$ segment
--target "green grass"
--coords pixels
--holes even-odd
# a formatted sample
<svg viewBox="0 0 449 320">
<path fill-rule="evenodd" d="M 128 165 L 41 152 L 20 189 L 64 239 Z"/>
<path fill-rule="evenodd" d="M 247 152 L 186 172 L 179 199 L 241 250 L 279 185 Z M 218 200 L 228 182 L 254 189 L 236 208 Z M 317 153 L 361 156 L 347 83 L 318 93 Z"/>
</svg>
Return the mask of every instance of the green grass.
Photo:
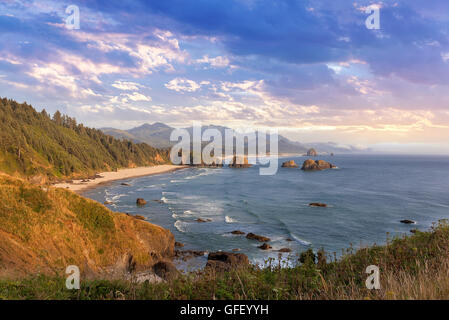
<svg viewBox="0 0 449 320">
<path fill-rule="evenodd" d="M 291 262 L 296 266 L 288 268 L 281 266 L 285 261 L 273 259 L 267 261 L 266 267 L 258 268 L 254 266 L 225 273 L 220 273 L 200 271 L 184 275 L 168 282 L 157 284 L 144 283 L 140 284 L 122 280 L 86 280 L 81 282 L 81 289 L 73 291 L 65 289 L 65 279 L 40 275 L 18 280 L 0 280 L 0 297 L 4 299 L 161 299 L 264 299 L 272 300 L 285 299 L 449 299 L 449 226 L 446 221 L 442 221 L 427 232 L 419 232 L 411 236 L 392 239 L 385 246 L 374 246 L 358 250 L 350 249 L 337 261 L 321 251 L 317 256 L 311 250 L 298 255 L 290 255 Z M 365 270 L 368 265 L 377 265 L 380 269 L 381 290 L 368 290 L 365 286 L 366 277 Z"/>
<path fill-rule="evenodd" d="M 115 226 L 112 214 L 105 210 L 104 207 L 100 206 L 96 203 L 81 197 L 75 196 L 71 193 L 66 191 L 57 191 L 64 192 L 66 197 L 68 198 L 68 207 L 72 212 L 76 213 L 79 220 L 85 228 L 89 230 L 92 234 L 105 237 L 111 232 L 115 231 Z"/>
</svg>

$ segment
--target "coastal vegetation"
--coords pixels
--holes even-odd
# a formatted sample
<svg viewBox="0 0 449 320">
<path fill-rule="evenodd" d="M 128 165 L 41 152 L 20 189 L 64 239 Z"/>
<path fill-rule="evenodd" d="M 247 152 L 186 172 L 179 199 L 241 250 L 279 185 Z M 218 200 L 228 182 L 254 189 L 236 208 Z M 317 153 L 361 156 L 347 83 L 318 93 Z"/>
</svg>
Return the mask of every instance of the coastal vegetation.
<svg viewBox="0 0 449 320">
<path fill-rule="evenodd" d="M 9 174 L 24 177 L 40 177 L 41 181 L 53 180 L 57 178 L 68 177 L 87 177 L 97 172 L 112 171 L 119 168 L 154 165 L 169 162 L 169 151 L 154 148 L 144 143 L 134 143 L 128 140 L 114 138 L 105 134 L 100 130 L 89 128 L 77 123 L 75 119 L 62 114 L 58 111 L 51 116 L 44 110 L 38 112 L 31 106 L 26 103 L 20 103 L 3 97 L 0 101 L 0 119 L 2 130 L 0 130 L 0 171 Z"/>
<path fill-rule="evenodd" d="M 136 270 L 148 268 L 160 260 L 171 258 L 174 253 L 174 238 L 170 231 L 142 220 L 137 217 L 111 211 L 98 202 L 84 198 L 71 191 L 60 188 L 47 188 L 31 184 L 24 180 L 0 174 L 0 278 L 22 278 L 33 274 L 64 275 L 67 265 L 77 265 L 84 274 L 95 278 L 117 276 L 126 271 L 130 264 L 134 266 Z"/>
<path fill-rule="evenodd" d="M 0 280 L 0 298 L 9 299 L 251 299 L 431 299 L 447 299 L 449 292 L 449 225 L 444 220 L 427 232 L 418 232 L 410 236 L 389 239 L 386 245 L 369 247 L 356 250 L 350 248 L 338 260 L 321 251 L 315 252 L 309 250 L 299 255 L 291 255 L 290 260 L 296 265 L 292 267 L 284 267 L 282 260 L 270 259 L 263 268 L 250 265 L 222 272 L 211 268 L 175 277 L 161 283 L 138 282 L 123 280 L 107 280 L 99 279 L 81 281 L 81 290 L 66 290 L 64 277 L 39 275 L 26 277 L 18 280 Z M 381 289 L 368 290 L 364 284 L 368 275 L 364 272 L 369 265 L 379 266 Z"/>
<path fill-rule="evenodd" d="M 38 112 L 26 103 L 20 104 L 12 100 L 0 99 L 0 173 L 0 201 L 0 299 L 268 299 L 447 299 L 449 295 L 449 223 L 442 221 L 426 232 L 413 229 L 412 235 L 388 239 L 385 245 L 357 249 L 350 248 L 338 257 L 320 250 L 290 253 L 288 248 L 281 249 L 279 259 L 268 259 L 264 267 L 252 265 L 244 254 L 228 253 L 210 253 L 207 268 L 186 274 L 180 274 L 170 262 L 179 251 L 174 250 L 175 240 L 170 231 L 145 221 L 143 216 L 112 212 L 100 203 L 82 197 L 73 192 L 42 183 L 62 178 L 90 176 L 100 171 L 111 171 L 119 168 L 168 163 L 168 151 L 156 149 L 146 144 L 117 139 L 77 123 L 74 119 L 56 112 L 52 117 L 44 111 Z M 68 290 L 65 286 L 65 268 L 69 265 L 80 266 L 82 277 L 80 290 Z M 377 290 L 367 290 L 365 283 L 368 276 L 365 271 L 370 264 L 379 267 L 381 288 Z M 306 160 L 302 170 L 321 170 L 333 168 L 332 164 L 319 160 Z M 270 250 L 269 238 L 250 233 L 245 237 L 260 242 L 262 250 Z M 158 281 L 142 281 L 141 273 L 154 273 L 148 278 Z M 309 203 L 313 207 L 325 207 L 326 203 Z M 284 167 L 297 167 L 296 163 L 288 161 Z M 136 205 L 146 205 L 145 199 L 137 199 Z M 402 220 L 401 223 L 414 224 L 413 220 Z M 245 234 L 237 229 L 233 234 Z M 210 222 L 199 218 L 196 222 Z M 248 166 L 248 162 L 243 161 L 242 167 Z M 234 168 L 239 166 L 233 158 Z M 163 270 L 160 276 L 155 269 Z"/>
</svg>

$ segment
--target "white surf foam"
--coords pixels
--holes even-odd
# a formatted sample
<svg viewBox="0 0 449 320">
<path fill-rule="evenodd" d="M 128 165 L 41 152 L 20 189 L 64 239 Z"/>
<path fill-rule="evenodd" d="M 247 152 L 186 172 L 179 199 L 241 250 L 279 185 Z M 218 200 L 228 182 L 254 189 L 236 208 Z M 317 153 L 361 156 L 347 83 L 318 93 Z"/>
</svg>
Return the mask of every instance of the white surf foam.
<svg viewBox="0 0 449 320">
<path fill-rule="evenodd" d="M 291 234 L 292 238 L 296 240 L 298 242 L 304 245 L 311 245 L 311 242 L 304 240 L 293 234 Z"/>
<path fill-rule="evenodd" d="M 187 229 L 188 223 L 180 221 L 181 220 L 177 220 L 174 224 L 175 228 L 180 232 L 185 233 Z"/>
</svg>

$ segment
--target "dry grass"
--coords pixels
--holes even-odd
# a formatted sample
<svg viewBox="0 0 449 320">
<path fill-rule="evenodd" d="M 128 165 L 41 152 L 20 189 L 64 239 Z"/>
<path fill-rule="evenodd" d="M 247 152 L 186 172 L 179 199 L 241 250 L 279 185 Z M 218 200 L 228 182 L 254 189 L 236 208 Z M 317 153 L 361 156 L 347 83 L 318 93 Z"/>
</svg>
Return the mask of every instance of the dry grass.
<svg viewBox="0 0 449 320">
<path fill-rule="evenodd" d="M 83 272 L 95 274 L 109 272 L 111 267 L 122 268 L 130 254 L 140 268 L 147 267 L 163 256 L 169 256 L 173 253 L 174 237 L 168 230 L 120 213 L 114 213 L 95 201 L 86 199 L 70 191 L 54 188 L 45 189 L 41 187 L 31 185 L 22 180 L 4 175 L 0 175 L 0 274 L 16 274 L 21 276 L 37 273 L 43 273 L 49 275 L 63 275 L 66 267 L 71 264 L 78 265 Z"/>
<path fill-rule="evenodd" d="M 75 292 L 64 289 L 64 278 L 39 276 L 31 276 L 18 281 L 0 281 L 0 297 L 11 299 L 133 299 L 232 299 L 253 300 L 257 299 L 278 300 L 314 300 L 419 299 L 449 299 L 449 225 L 443 221 L 428 232 L 419 232 L 409 237 L 394 239 L 384 246 L 375 246 L 355 251 L 351 249 L 338 261 L 325 261 L 323 253 L 319 254 L 319 260 L 311 251 L 301 255 L 298 264 L 292 268 L 281 268 L 281 261 L 270 260 L 265 268 L 250 267 L 225 273 L 217 273 L 213 271 L 201 271 L 184 275 L 168 282 L 157 284 L 144 283 L 140 284 L 122 280 L 110 281 L 104 280 L 82 281 L 81 290 Z M 365 270 L 367 266 L 374 264 L 380 268 L 381 290 L 368 290 L 365 285 L 366 277 Z M 298 257 L 292 256 L 295 261 Z"/>
</svg>

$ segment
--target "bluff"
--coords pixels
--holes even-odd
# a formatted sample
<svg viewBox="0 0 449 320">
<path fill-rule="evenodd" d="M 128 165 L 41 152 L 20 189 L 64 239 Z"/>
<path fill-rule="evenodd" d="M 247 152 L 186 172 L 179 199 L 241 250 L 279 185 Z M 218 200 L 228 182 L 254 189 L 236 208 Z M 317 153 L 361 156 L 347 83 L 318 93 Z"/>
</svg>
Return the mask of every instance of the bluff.
<svg viewBox="0 0 449 320">
<path fill-rule="evenodd" d="M 115 213 L 95 201 L 84 198 L 68 190 L 57 188 L 45 188 L 31 184 L 22 179 L 0 174 L 0 276 L 21 276 L 34 274 L 63 275 L 68 265 L 78 265 L 83 275 L 102 276 L 121 276 L 127 269 L 146 270 L 161 260 L 170 259 L 174 254 L 174 236 L 168 230 L 122 213 Z"/>
</svg>

